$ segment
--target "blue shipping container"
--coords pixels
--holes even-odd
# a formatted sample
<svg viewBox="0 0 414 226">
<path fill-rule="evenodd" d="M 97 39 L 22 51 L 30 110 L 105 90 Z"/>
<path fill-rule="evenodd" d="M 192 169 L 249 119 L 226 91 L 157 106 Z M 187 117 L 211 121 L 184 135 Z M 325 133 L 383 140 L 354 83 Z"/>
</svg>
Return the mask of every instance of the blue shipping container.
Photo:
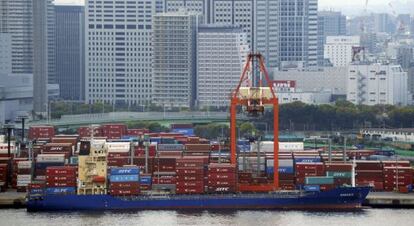
<svg viewBox="0 0 414 226">
<path fill-rule="evenodd" d="M 139 172 L 139 168 L 135 167 L 120 167 L 116 168 L 111 168 L 110 175 L 139 175 L 140 171 Z"/>
<path fill-rule="evenodd" d="M 161 137 L 152 137 L 151 139 L 150 137 L 150 142 L 153 143 L 154 142 L 158 144 L 161 144 Z"/>
<path fill-rule="evenodd" d="M 50 188 L 46 188 L 46 195 L 51 195 L 68 194 L 76 194 L 76 187 L 52 187 Z"/>
<path fill-rule="evenodd" d="M 320 191 L 320 186 L 318 185 L 306 185 L 302 187 L 305 189 L 303 190 L 308 191 Z"/>
<path fill-rule="evenodd" d="M 279 167 L 279 173 L 286 174 L 293 174 L 294 172 L 294 171 L 293 167 Z M 269 174 L 273 174 L 274 172 L 274 168 L 273 166 L 270 166 L 266 167 L 266 173 Z"/>
<path fill-rule="evenodd" d="M 317 158 L 296 158 L 293 160 L 297 163 L 301 162 L 306 163 L 308 163 L 321 162 L 321 158 L 319 157 L 315 157 Z"/>
<path fill-rule="evenodd" d="M 172 132 L 175 133 L 180 133 L 187 136 L 193 136 L 194 134 L 194 129 L 192 128 L 175 128 L 177 129 L 172 129 Z"/>
<path fill-rule="evenodd" d="M 35 166 L 36 169 L 46 169 L 47 167 L 54 166 L 64 166 L 64 163 L 48 162 L 46 163 L 36 163 Z"/>
<path fill-rule="evenodd" d="M 251 149 L 249 144 L 238 144 L 237 146 L 237 150 L 241 152 L 250 152 L 250 148 Z"/>
<path fill-rule="evenodd" d="M 43 194 L 45 190 L 41 188 L 36 188 L 38 189 L 30 189 L 29 192 L 30 195 Z"/>
<path fill-rule="evenodd" d="M 139 182 L 139 175 L 111 175 L 110 177 L 110 181 L 113 182 Z"/>
<path fill-rule="evenodd" d="M 140 184 L 146 185 L 150 185 L 152 181 L 152 180 L 151 176 L 141 176 L 140 179 Z"/>
</svg>

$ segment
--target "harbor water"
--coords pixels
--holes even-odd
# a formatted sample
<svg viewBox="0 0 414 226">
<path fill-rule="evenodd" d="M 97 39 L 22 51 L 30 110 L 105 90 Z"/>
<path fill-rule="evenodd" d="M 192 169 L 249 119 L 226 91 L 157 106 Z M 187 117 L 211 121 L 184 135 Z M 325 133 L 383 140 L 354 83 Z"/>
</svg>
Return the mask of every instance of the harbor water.
<svg viewBox="0 0 414 226">
<path fill-rule="evenodd" d="M 414 214 L 414 209 L 369 209 L 371 208 L 355 212 L 320 212 L 298 211 L 221 211 L 199 211 L 195 212 L 183 211 L 148 211 L 126 212 L 107 212 L 99 213 L 69 212 L 29 213 L 24 209 L 4 209 L 0 210 L 0 225 L 9 226 L 29 225 L 56 226 L 72 225 L 93 226 L 113 226 L 118 225 L 122 226 L 141 225 L 157 226 L 172 225 L 212 225 L 216 226 L 223 225 L 247 225 L 262 226 L 266 225 L 285 226 L 311 226 L 334 225 L 373 226 L 379 225 L 390 226 L 394 225 L 399 226 L 414 225 L 412 217 Z"/>
</svg>

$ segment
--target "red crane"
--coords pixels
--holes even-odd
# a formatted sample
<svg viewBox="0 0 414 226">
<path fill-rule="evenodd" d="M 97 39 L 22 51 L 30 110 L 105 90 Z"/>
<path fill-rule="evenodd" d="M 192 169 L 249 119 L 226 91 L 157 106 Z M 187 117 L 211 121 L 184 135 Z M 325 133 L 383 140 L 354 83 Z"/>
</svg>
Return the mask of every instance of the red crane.
<svg viewBox="0 0 414 226">
<path fill-rule="evenodd" d="M 265 66 L 263 56 L 259 53 L 250 53 L 247 58 L 240 80 L 236 89 L 232 92 L 230 112 L 230 140 L 231 162 L 233 164 L 237 164 L 237 158 L 236 147 L 237 143 L 236 128 L 236 122 L 237 106 L 243 106 L 249 114 L 257 115 L 257 113 L 263 113 L 266 105 L 271 105 L 273 108 L 274 119 L 273 123 L 274 137 L 274 145 L 273 149 L 274 155 L 274 175 L 272 184 L 246 185 L 239 184 L 239 191 L 271 191 L 279 189 L 278 158 L 279 146 L 278 137 L 278 122 L 279 118 L 278 113 L 278 99 L 275 94 L 273 87 L 273 84 L 269 77 L 268 72 Z M 263 87 L 262 85 L 263 75 L 268 86 Z M 258 86 L 254 87 L 254 81 L 258 81 Z M 258 65 L 258 73 L 255 73 L 256 68 L 253 67 Z M 245 83 L 245 86 L 241 86 Z"/>
</svg>

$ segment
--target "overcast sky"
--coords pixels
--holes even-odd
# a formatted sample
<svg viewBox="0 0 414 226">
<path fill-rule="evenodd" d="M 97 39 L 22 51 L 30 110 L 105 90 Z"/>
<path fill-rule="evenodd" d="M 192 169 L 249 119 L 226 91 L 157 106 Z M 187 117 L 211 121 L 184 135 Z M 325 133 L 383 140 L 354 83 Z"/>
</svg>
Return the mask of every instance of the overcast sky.
<svg viewBox="0 0 414 226">
<path fill-rule="evenodd" d="M 319 9 L 329 9 L 338 10 L 344 11 L 345 14 L 358 14 L 363 11 L 366 0 L 319 0 Z M 397 13 L 401 10 L 402 11 L 408 10 L 405 13 L 411 12 L 412 13 L 414 9 L 406 9 L 414 5 L 414 0 L 368 0 L 368 11 L 372 11 L 376 12 L 381 11 L 392 12 L 388 4 L 390 2 L 392 2 Z M 58 4 L 83 4 L 85 0 L 54 0 Z"/>
</svg>

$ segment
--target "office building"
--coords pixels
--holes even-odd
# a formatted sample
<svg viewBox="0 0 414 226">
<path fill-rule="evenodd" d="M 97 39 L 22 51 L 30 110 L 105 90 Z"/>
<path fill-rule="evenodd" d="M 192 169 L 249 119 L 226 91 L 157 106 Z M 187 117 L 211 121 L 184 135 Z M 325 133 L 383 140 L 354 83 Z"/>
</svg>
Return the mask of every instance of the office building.
<svg viewBox="0 0 414 226">
<path fill-rule="evenodd" d="M 407 73 L 402 70 L 401 66 L 397 65 L 366 64 L 365 64 L 353 64 L 348 67 L 347 84 L 347 100 L 355 104 L 372 105 L 382 104 L 397 105 L 403 106 L 408 104 L 408 98 L 409 94 L 407 86 L 408 80 Z"/>
<path fill-rule="evenodd" d="M 208 26 L 206 25 L 198 28 L 197 47 L 197 81 L 196 85 L 197 89 L 197 104 L 200 108 L 208 106 L 217 107 L 227 107 L 229 104 L 229 98 L 232 90 L 236 87 L 239 82 L 245 60 L 249 51 L 246 34 L 239 28 L 233 26 L 213 25 Z"/>
<path fill-rule="evenodd" d="M 0 72 L 3 73 L 9 74 L 12 73 L 12 58 L 11 45 L 12 41 L 11 34 L 9 33 L 0 33 Z"/>
<path fill-rule="evenodd" d="M 60 98 L 67 100 L 84 100 L 85 78 L 85 55 L 84 40 L 85 36 L 84 19 L 84 6 L 55 5 L 56 27 L 56 43 L 55 47 L 56 51 L 56 81 L 60 88 Z"/>
<path fill-rule="evenodd" d="M 330 11 L 319 11 L 318 14 L 318 65 L 324 65 L 324 46 L 326 42 L 326 36 L 342 36 L 346 35 L 346 16 L 340 12 Z"/>
<path fill-rule="evenodd" d="M 328 36 L 326 40 L 326 44 L 324 46 L 324 59 L 329 60 L 331 64 L 335 67 L 343 67 L 348 66 L 348 64 L 352 62 L 353 52 L 353 47 L 360 47 L 360 36 Z"/>
<path fill-rule="evenodd" d="M 146 0 L 124 1 L 108 1 L 88 0 L 85 7 L 86 17 L 85 47 L 86 51 L 85 77 L 85 98 L 88 103 L 104 102 L 116 105 L 145 105 L 150 104 L 152 88 L 152 18 L 155 12 L 155 1 Z"/>
<path fill-rule="evenodd" d="M 176 12 L 159 13 L 154 16 L 153 31 L 153 103 L 160 105 L 172 107 L 193 107 L 196 96 L 196 49 L 198 22 L 198 14 L 193 12 L 189 12 L 185 10 L 181 10 Z"/>
</svg>

